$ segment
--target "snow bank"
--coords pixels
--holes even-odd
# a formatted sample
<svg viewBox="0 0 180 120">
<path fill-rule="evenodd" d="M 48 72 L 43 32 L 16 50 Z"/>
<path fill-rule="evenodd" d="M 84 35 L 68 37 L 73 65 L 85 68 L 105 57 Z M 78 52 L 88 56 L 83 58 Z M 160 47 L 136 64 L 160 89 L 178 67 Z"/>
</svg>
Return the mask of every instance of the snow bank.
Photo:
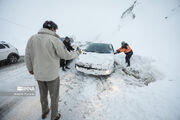
<svg viewBox="0 0 180 120">
<path fill-rule="evenodd" d="M 117 65 L 116 68 L 116 72 L 118 72 L 123 78 L 125 77 L 126 82 L 130 84 L 141 86 L 146 85 L 157 80 L 161 80 L 165 77 L 155 65 L 152 64 L 156 62 L 154 60 L 139 56 L 140 55 L 133 55 L 131 59 L 131 65 L 130 67 L 126 67 L 127 65 L 125 62 L 125 55 L 121 54 L 119 54 L 115 56 L 115 61 Z"/>
</svg>

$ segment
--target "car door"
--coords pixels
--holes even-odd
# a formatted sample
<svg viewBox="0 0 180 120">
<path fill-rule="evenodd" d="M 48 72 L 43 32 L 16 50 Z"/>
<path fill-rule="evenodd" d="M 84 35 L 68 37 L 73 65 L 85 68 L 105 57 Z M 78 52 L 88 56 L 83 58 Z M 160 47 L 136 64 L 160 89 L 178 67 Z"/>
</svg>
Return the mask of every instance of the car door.
<svg viewBox="0 0 180 120">
<path fill-rule="evenodd" d="M 6 46 L 5 46 L 2 44 L 0 44 L 0 60 L 8 59 L 7 58 L 9 52 L 7 51 L 9 51 Z"/>
</svg>

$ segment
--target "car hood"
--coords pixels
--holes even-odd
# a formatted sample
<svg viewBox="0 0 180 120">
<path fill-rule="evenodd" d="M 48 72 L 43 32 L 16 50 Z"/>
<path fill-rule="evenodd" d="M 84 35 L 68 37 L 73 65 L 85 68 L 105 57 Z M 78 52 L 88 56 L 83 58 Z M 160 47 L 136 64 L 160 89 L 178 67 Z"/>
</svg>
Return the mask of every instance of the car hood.
<svg viewBox="0 0 180 120">
<path fill-rule="evenodd" d="M 83 54 L 81 54 L 76 62 L 76 64 L 82 66 L 92 68 L 103 69 L 107 69 L 112 66 L 113 66 L 114 62 L 114 54 L 105 54 L 99 53 L 87 52 L 83 52 Z"/>
</svg>

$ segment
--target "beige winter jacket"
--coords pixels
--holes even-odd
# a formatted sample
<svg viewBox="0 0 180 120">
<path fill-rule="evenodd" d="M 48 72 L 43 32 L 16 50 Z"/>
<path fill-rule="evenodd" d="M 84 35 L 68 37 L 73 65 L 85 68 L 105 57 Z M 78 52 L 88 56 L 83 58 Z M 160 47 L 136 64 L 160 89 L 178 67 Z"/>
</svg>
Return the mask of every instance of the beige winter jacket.
<svg viewBox="0 0 180 120">
<path fill-rule="evenodd" d="M 26 65 L 29 71 L 33 71 L 35 79 L 39 81 L 50 81 L 55 79 L 59 76 L 58 72 L 59 68 L 59 64 L 60 58 L 62 59 L 69 60 L 74 58 L 78 56 L 79 54 L 80 53 L 76 51 L 68 52 L 62 41 L 60 40 L 58 35 L 54 32 L 50 30 L 43 28 L 38 32 L 38 34 L 33 35 L 28 41 L 26 48 L 25 57 Z"/>
</svg>

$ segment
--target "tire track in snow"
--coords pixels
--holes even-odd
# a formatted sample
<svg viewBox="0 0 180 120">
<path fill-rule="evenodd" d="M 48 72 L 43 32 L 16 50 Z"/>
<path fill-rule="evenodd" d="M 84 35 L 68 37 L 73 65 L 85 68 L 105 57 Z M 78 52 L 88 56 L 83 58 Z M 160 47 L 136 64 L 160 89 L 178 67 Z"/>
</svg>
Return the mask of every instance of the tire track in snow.
<svg viewBox="0 0 180 120">
<path fill-rule="evenodd" d="M 9 111 L 13 109 L 17 104 L 18 106 L 19 100 L 19 98 L 14 98 L 14 97 L 10 99 L 8 98 L 10 97 L 2 97 L 4 98 L 0 100 L 0 104 L 1 102 L 0 107 L 0 118 L 2 119 L 7 115 Z"/>
</svg>

